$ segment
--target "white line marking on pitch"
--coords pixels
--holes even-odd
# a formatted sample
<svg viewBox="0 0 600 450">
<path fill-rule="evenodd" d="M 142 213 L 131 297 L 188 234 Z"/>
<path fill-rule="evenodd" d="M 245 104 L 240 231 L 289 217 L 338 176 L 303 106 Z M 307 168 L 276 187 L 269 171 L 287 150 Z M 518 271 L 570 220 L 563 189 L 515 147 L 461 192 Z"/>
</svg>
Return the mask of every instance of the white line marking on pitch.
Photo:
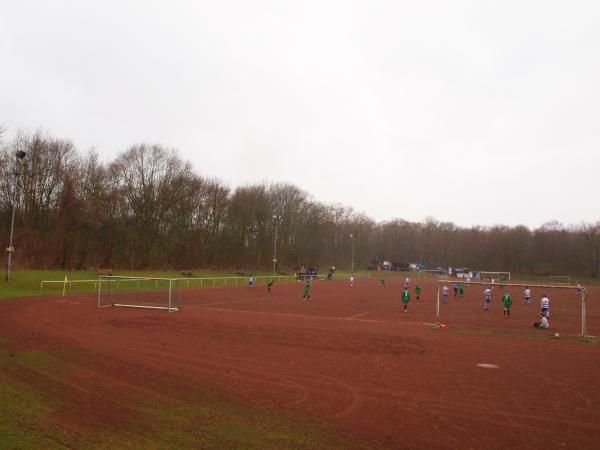
<svg viewBox="0 0 600 450">
<path fill-rule="evenodd" d="M 478 363 L 477 366 L 478 367 L 489 369 L 497 369 L 498 367 L 497 365 L 488 363 Z"/>
<path fill-rule="evenodd" d="M 344 317 L 324 316 L 301 314 L 277 313 L 273 312 L 255 311 L 241 310 L 225 308 L 205 307 L 207 309 L 216 311 L 237 312 L 235 313 L 255 314 L 276 316 L 298 318 L 323 319 L 326 320 L 342 320 L 346 321 L 350 318 Z M 401 322 L 370 319 L 351 319 L 354 321 L 376 323 L 394 324 L 411 325 L 428 325 L 428 324 L 417 322 Z"/>
<path fill-rule="evenodd" d="M 364 316 L 371 313 L 372 312 L 368 311 L 366 312 L 360 313 L 346 318 L 346 320 L 355 320 L 356 318 Z"/>
<path fill-rule="evenodd" d="M 258 300 L 262 300 L 274 298 L 277 296 L 270 296 L 268 297 L 259 297 L 247 299 L 233 300 L 203 304 L 199 306 L 205 307 L 209 306 L 226 304 L 237 303 L 254 301 Z"/>
</svg>

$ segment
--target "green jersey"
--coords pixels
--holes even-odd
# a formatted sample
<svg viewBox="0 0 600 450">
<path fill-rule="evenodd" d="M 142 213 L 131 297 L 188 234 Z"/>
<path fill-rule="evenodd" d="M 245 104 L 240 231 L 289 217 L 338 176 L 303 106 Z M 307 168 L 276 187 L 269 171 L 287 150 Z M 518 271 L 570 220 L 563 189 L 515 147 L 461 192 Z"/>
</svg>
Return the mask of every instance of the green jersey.
<svg viewBox="0 0 600 450">
<path fill-rule="evenodd" d="M 461 283 L 461 285 L 459 285 L 458 290 L 459 294 L 464 294 L 464 287 Z"/>
<path fill-rule="evenodd" d="M 382 277 L 380 278 L 380 282 L 382 285 L 386 282 L 385 281 L 384 277 Z"/>
<path fill-rule="evenodd" d="M 271 280 L 267 283 L 268 287 L 271 287 L 273 284 L 273 280 Z"/>
<path fill-rule="evenodd" d="M 421 293 L 422 289 L 420 285 L 418 285 L 415 287 L 415 291 L 417 294 L 418 296 Z"/>
<path fill-rule="evenodd" d="M 406 304 L 407 303 L 410 301 L 410 295 L 408 291 L 406 290 L 404 290 L 402 296 L 402 302 Z"/>
<path fill-rule="evenodd" d="M 308 295 L 309 293 L 310 287 L 311 289 L 311 284 L 309 283 L 307 283 L 304 288 L 304 295 Z"/>
<path fill-rule="evenodd" d="M 512 305 L 512 301 L 511 297 L 508 293 L 504 295 L 502 299 L 504 307 L 504 308 L 508 308 Z"/>
</svg>

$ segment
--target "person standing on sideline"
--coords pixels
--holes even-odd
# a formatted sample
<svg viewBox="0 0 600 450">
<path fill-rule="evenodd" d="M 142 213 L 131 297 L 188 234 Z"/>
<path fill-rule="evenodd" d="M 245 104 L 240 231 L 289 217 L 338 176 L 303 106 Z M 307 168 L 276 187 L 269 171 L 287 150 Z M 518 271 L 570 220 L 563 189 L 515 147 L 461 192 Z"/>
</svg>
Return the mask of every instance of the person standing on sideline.
<svg viewBox="0 0 600 450">
<path fill-rule="evenodd" d="M 509 318 L 510 316 L 510 308 L 512 304 L 512 299 L 509 292 L 505 292 L 502 299 L 504 308 L 503 313 L 504 318 Z"/>
<path fill-rule="evenodd" d="M 252 289 L 254 285 L 254 279 L 253 274 L 250 274 L 250 276 L 248 282 L 249 288 Z"/>
<path fill-rule="evenodd" d="M 550 304 L 549 298 L 545 295 L 547 294 L 543 294 L 542 297 L 540 304 L 541 306 L 541 313 L 544 317 L 549 318 L 549 302 Z"/>
<path fill-rule="evenodd" d="M 492 301 L 492 291 L 491 287 L 489 287 L 484 290 L 484 309 L 485 311 L 489 310 L 491 301 Z"/>
<path fill-rule="evenodd" d="M 448 286 L 444 285 L 442 289 L 443 301 L 445 303 L 449 302 L 448 301 L 448 296 L 449 290 Z"/>
<path fill-rule="evenodd" d="M 420 294 L 422 290 L 421 286 L 418 283 L 415 288 L 416 296 L 416 300 L 419 300 L 420 298 Z"/>
<path fill-rule="evenodd" d="M 309 301 L 309 303 L 311 299 L 310 292 L 311 286 L 310 278 L 308 278 L 304 287 L 303 301 Z"/>
<path fill-rule="evenodd" d="M 410 301 L 410 295 L 408 289 L 409 288 L 405 288 L 402 295 L 402 299 L 404 311 L 405 314 L 407 311 L 408 304 Z"/>
<path fill-rule="evenodd" d="M 529 305 L 531 301 L 531 291 L 528 285 L 524 291 L 524 305 Z"/>
</svg>

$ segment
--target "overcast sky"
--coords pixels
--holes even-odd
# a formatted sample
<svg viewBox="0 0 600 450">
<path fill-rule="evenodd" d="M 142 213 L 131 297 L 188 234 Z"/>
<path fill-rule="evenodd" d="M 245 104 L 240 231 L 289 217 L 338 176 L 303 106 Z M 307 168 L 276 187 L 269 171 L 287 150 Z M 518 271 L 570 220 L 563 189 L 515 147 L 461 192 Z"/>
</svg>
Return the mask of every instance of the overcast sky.
<svg viewBox="0 0 600 450">
<path fill-rule="evenodd" d="M 306 1 L 54 1 L 2 0 L 0 4 L 0 123 L 7 127 L 6 139 L 19 128 L 46 128 L 53 136 L 70 138 L 82 152 L 94 146 L 105 162 L 137 142 L 160 143 L 177 149 L 202 175 L 218 177 L 232 186 L 260 181 L 291 181 L 323 202 L 340 202 L 381 221 L 397 217 L 418 221 L 428 216 L 462 225 L 523 224 L 534 227 L 553 218 L 568 224 L 600 219 L 600 2 L 594 1 Z"/>
</svg>

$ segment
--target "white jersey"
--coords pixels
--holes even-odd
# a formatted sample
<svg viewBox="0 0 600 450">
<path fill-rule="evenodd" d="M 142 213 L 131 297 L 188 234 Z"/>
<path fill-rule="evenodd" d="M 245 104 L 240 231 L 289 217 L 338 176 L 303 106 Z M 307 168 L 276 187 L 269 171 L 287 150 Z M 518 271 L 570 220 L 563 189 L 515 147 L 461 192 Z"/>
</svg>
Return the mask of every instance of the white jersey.
<svg viewBox="0 0 600 450">
<path fill-rule="evenodd" d="M 484 298 L 486 302 L 488 302 L 492 300 L 492 292 L 490 288 L 486 288 L 484 291 Z"/>
<path fill-rule="evenodd" d="M 405 278 L 405 284 L 406 286 L 410 285 L 410 278 L 406 277 L 408 278 Z"/>
<path fill-rule="evenodd" d="M 355 281 L 355 277 L 353 276 L 351 276 L 349 280 L 350 284 L 353 285 Z"/>
<path fill-rule="evenodd" d="M 542 297 L 541 302 L 541 308 L 544 309 L 549 309 L 549 299 L 546 297 Z"/>
<path fill-rule="evenodd" d="M 546 317 L 542 317 L 540 320 L 540 323 L 539 328 L 545 328 L 545 329 L 549 328 L 549 323 L 547 318 Z"/>
<path fill-rule="evenodd" d="M 443 286 L 442 291 L 443 291 L 443 295 L 446 296 L 448 295 L 449 289 L 447 286 Z"/>
<path fill-rule="evenodd" d="M 531 297 L 531 293 L 530 288 L 529 290 L 528 288 L 524 290 L 524 296 L 527 300 L 528 299 Z"/>
</svg>

